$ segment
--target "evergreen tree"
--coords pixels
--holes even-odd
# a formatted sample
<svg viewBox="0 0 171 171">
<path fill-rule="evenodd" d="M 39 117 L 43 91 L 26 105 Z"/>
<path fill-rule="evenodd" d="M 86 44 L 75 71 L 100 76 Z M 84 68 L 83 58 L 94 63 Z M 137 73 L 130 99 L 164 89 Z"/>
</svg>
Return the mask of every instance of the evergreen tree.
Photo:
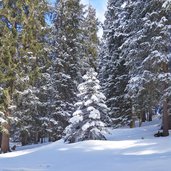
<svg viewBox="0 0 171 171">
<path fill-rule="evenodd" d="M 15 131 L 13 135 L 15 141 L 19 141 L 23 144 L 21 145 L 25 145 L 33 143 L 37 143 L 38 141 L 39 130 L 38 129 L 43 126 L 40 123 L 40 117 L 38 109 L 38 107 L 40 104 L 39 98 L 35 95 L 37 90 L 34 88 L 30 87 L 22 92 L 16 92 L 18 93 L 17 102 L 17 110 L 14 114 L 17 118 L 17 124 L 14 125 L 18 127 L 13 130 Z"/>
<path fill-rule="evenodd" d="M 154 7 L 152 11 L 149 10 L 147 15 L 149 30 L 151 30 L 151 45 L 150 54 L 144 59 L 143 64 L 144 68 L 150 72 L 155 76 L 156 88 L 158 90 L 159 94 L 159 98 L 158 100 L 162 102 L 163 110 L 163 133 L 164 137 L 169 135 L 169 130 L 168 132 L 169 126 L 168 104 L 170 96 L 169 93 L 169 88 L 171 84 L 170 80 L 171 76 L 169 72 L 169 60 L 171 43 L 170 42 L 170 26 L 169 26 L 171 22 L 170 17 L 170 12 L 166 10 L 163 6 L 163 2 L 160 2 L 152 1 L 150 5 L 150 6 Z M 150 64 L 153 67 L 149 67 Z"/>
<path fill-rule="evenodd" d="M 144 22 L 143 18 L 146 12 L 146 9 L 149 2 L 138 0 L 140 1 L 129 1 L 129 3 L 125 3 L 125 10 L 127 11 L 128 17 L 128 21 L 126 25 L 125 26 L 125 33 L 127 34 L 127 38 L 124 42 L 122 46 L 120 47 L 122 52 L 121 56 L 126 60 L 126 65 L 129 70 L 129 80 L 128 84 L 126 88 L 127 94 L 126 96 L 128 100 L 129 99 L 132 106 L 130 127 L 134 127 L 135 125 L 135 119 L 139 118 L 141 120 L 145 114 L 146 113 L 150 113 L 151 115 L 151 108 L 147 106 L 146 107 L 145 101 L 146 97 L 145 96 L 145 90 L 142 85 L 145 80 L 143 78 L 143 71 L 141 63 L 143 59 L 144 59 L 148 52 L 147 47 L 149 42 L 145 42 L 145 40 L 143 34 L 145 32 L 144 28 Z M 137 27 L 134 26 L 136 25 Z"/>
<path fill-rule="evenodd" d="M 19 0 L 15 1 L 8 0 L 2 2 L 0 10 L 0 26 L 2 30 L 0 37 L 0 50 L 2 58 L 1 57 L 0 77 L 1 77 L 0 81 L 0 85 L 2 85 L 3 90 L 3 94 L 1 104 L 1 110 L 5 115 L 8 124 L 4 127 L 6 131 L 2 133 L 2 140 L 1 149 L 3 153 L 9 151 L 9 146 L 10 124 L 10 120 L 7 118 L 12 118 L 13 111 L 11 111 L 11 106 L 13 106 L 13 97 L 14 93 L 17 88 L 16 83 L 16 77 L 17 75 L 21 77 L 25 75 L 30 74 L 30 77 L 33 77 L 35 74 L 37 63 L 32 64 L 31 73 L 27 73 L 30 71 L 26 67 L 27 62 L 30 60 L 30 53 L 32 53 L 35 58 L 38 59 L 38 53 L 39 57 L 43 57 L 40 54 L 44 51 L 43 49 L 41 36 L 43 32 L 42 28 L 45 26 L 45 22 L 44 18 L 45 16 L 46 2 L 42 0 L 37 0 L 33 3 L 29 1 L 23 1 Z"/>
<path fill-rule="evenodd" d="M 110 120 L 108 114 L 109 110 L 105 104 L 105 97 L 100 91 L 100 87 L 99 82 L 96 77 L 97 73 L 92 69 L 91 69 L 83 76 L 84 82 L 78 85 L 78 88 L 79 92 L 78 97 L 81 99 L 74 105 L 78 108 L 77 109 L 73 114 L 71 119 L 69 120 L 70 124 L 66 129 L 65 132 L 66 136 L 65 137 L 65 141 L 71 143 L 79 141 L 88 140 L 96 140 L 94 139 L 104 140 L 105 138 L 104 134 L 106 131 L 106 126 L 110 124 Z"/>
<path fill-rule="evenodd" d="M 84 20 L 83 25 L 83 29 L 84 33 L 83 42 L 85 52 L 81 52 L 86 56 L 84 56 L 83 65 L 84 70 L 86 70 L 92 67 L 93 68 L 96 70 L 97 70 L 97 60 L 99 49 L 99 39 L 97 35 L 99 22 L 98 21 L 96 17 L 96 12 L 94 8 L 90 5 L 88 7 L 87 14 Z"/>
<path fill-rule="evenodd" d="M 124 1 L 120 1 L 110 0 L 112 1 L 108 1 L 108 6 L 106 14 L 106 19 L 104 23 L 104 25 L 103 32 L 104 30 L 102 48 L 100 56 L 99 74 L 107 100 L 107 104 L 111 109 L 111 117 L 113 118 L 114 122 L 114 127 L 116 127 L 127 123 L 129 119 L 130 107 L 129 100 L 125 99 L 125 93 L 126 95 L 125 89 L 128 82 L 129 75 L 128 74 L 128 69 L 125 65 L 125 58 L 121 58 L 121 54 L 122 52 L 120 48 L 126 39 L 128 35 L 125 31 L 125 27 L 129 18 L 129 14 L 125 9 L 125 5 L 126 5 Z"/>
<path fill-rule="evenodd" d="M 132 118 L 135 122 L 135 115 L 142 119 L 144 114 L 148 114 L 149 118 L 148 120 L 152 120 L 152 110 L 159 102 L 165 91 L 164 85 L 168 86 L 169 81 L 166 77 L 162 80 L 160 76 L 163 74 L 168 76 L 168 57 L 170 44 L 169 35 L 169 31 L 168 27 L 169 23 L 169 13 L 162 9 L 163 1 L 140 1 L 134 1 L 126 6 L 126 10 L 132 8 L 131 19 L 128 23 L 130 30 L 132 30 L 130 35 L 127 39 L 122 46 L 122 56 L 126 59 L 126 63 L 129 69 L 130 78 L 129 83 L 127 86 L 128 95 L 131 100 L 132 106 Z M 164 107 L 165 114 L 167 109 Z M 138 27 L 134 27 L 136 23 Z M 160 87 L 157 86 L 160 85 Z"/>
<path fill-rule="evenodd" d="M 11 117 L 11 112 L 10 114 L 9 108 L 12 104 L 12 96 L 14 88 L 15 74 L 17 71 L 17 52 L 16 48 L 17 40 L 17 24 L 14 22 L 17 20 L 17 16 L 15 15 L 19 14 L 14 10 L 16 4 L 11 1 L 3 1 L 1 5 L 2 5 L 0 9 L 0 25 L 1 29 L 0 38 L 0 51 L 1 55 L 0 64 L 0 85 L 2 88 L 2 93 L 0 105 L 0 111 L 4 113 L 5 124 L 1 125 L 2 129 L 1 150 L 2 152 L 6 152 L 9 151 L 9 138 L 10 122 L 9 118 Z"/>
<path fill-rule="evenodd" d="M 81 65 L 83 44 L 82 41 L 83 32 L 82 28 L 83 22 L 84 17 L 83 6 L 80 2 L 80 0 L 60 0 L 56 2 L 55 12 L 56 14 L 53 22 L 54 26 L 52 31 L 53 37 L 52 44 L 53 48 L 52 59 L 52 77 L 51 75 L 54 93 L 53 94 L 53 105 L 55 106 L 52 113 L 54 120 L 60 125 L 57 125 L 59 129 L 59 136 L 61 136 L 64 129 L 67 126 L 69 117 L 74 109 L 73 105 L 77 98 L 76 93 L 77 89 L 76 88 L 78 84 L 81 80 L 81 72 L 82 68 Z"/>
</svg>

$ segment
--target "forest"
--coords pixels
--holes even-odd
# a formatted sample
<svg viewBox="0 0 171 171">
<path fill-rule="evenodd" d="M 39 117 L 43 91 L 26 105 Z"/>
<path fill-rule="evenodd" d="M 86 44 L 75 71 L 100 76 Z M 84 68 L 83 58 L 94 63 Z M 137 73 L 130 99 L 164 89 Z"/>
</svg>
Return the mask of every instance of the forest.
<svg viewBox="0 0 171 171">
<path fill-rule="evenodd" d="M 108 0 L 104 23 L 100 23 L 96 16 L 96 11 L 90 3 L 88 6 L 83 5 L 80 0 L 56 0 L 55 5 L 45 0 L 0 0 L 0 150 L 2 154 L 11 151 L 10 142 L 20 142 L 22 146 L 47 142 L 54 142 L 63 138 L 66 143 L 72 143 L 87 140 L 106 140 L 105 134 L 109 128 L 116 129 L 126 125 L 130 127 L 130 129 L 135 127 L 137 121 L 140 128 L 144 121 L 153 121 L 153 116 L 158 115 L 161 119 L 161 126 L 159 132 L 153 132 L 157 136 L 168 136 L 171 128 L 171 0 Z M 101 26 L 103 30 L 103 37 L 98 37 L 98 31 Z"/>
</svg>

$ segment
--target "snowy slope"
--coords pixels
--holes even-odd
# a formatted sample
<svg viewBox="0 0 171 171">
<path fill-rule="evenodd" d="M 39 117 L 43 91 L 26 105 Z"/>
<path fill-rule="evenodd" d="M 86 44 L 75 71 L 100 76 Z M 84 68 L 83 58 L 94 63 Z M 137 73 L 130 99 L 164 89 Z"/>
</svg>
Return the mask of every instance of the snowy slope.
<svg viewBox="0 0 171 171">
<path fill-rule="evenodd" d="M 156 138 L 152 135 L 159 129 L 159 125 L 154 122 L 153 125 L 133 129 L 125 128 L 113 130 L 111 135 L 108 136 L 109 141 L 88 141 L 72 144 L 65 144 L 61 141 L 60 141 L 39 147 L 34 148 L 0 155 L 0 171 L 170 171 L 171 155 L 171 137 L 166 137 Z"/>
</svg>

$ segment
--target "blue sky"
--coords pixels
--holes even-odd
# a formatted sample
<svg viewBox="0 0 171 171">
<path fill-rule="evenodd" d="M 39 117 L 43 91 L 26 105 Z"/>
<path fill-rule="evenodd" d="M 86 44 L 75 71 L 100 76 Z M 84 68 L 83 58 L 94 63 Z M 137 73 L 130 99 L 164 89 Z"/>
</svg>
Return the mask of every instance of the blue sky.
<svg viewBox="0 0 171 171">
<path fill-rule="evenodd" d="M 85 0 L 80 0 L 83 2 L 81 3 L 88 4 L 89 2 L 90 1 L 90 5 L 91 3 L 92 5 L 96 10 L 97 14 L 97 16 L 99 19 L 99 20 L 103 22 L 104 20 L 104 14 L 106 10 L 107 4 L 107 0 Z"/>
<path fill-rule="evenodd" d="M 92 3 L 92 6 L 96 9 L 96 13 L 99 20 L 99 21 L 103 22 L 105 18 L 104 15 L 105 12 L 107 7 L 107 1 L 109 0 L 80 0 L 83 2 L 81 3 L 88 4 L 89 4 L 89 1 L 91 5 Z M 102 29 L 100 29 L 98 33 L 98 36 L 101 37 L 103 33 Z"/>
</svg>

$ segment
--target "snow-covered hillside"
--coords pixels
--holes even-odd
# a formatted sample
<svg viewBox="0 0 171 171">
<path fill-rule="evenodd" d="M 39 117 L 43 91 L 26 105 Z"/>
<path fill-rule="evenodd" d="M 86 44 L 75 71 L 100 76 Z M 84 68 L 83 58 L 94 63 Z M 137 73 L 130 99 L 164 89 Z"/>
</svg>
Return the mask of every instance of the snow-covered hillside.
<svg viewBox="0 0 171 171">
<path fill-rule="evenodd" d="M 108 136 L 108 141 L 86 141 L 73 144 L 65 144 L 61 141 L 53 143 L 39 147 L 28 149 L 18 151 L 0 155 L 0 171 L 170 171 L 171 155 L 171 137 L 164 137 L 156 138 L 152 135 L 160 128 L 159 124 L 152 122 L 153 124 L 148 126 L 147 124 L 140 128 L 131 129 L 127 128 L 117 129 L 112 131 L 112 134 Z"/>
</svg>

